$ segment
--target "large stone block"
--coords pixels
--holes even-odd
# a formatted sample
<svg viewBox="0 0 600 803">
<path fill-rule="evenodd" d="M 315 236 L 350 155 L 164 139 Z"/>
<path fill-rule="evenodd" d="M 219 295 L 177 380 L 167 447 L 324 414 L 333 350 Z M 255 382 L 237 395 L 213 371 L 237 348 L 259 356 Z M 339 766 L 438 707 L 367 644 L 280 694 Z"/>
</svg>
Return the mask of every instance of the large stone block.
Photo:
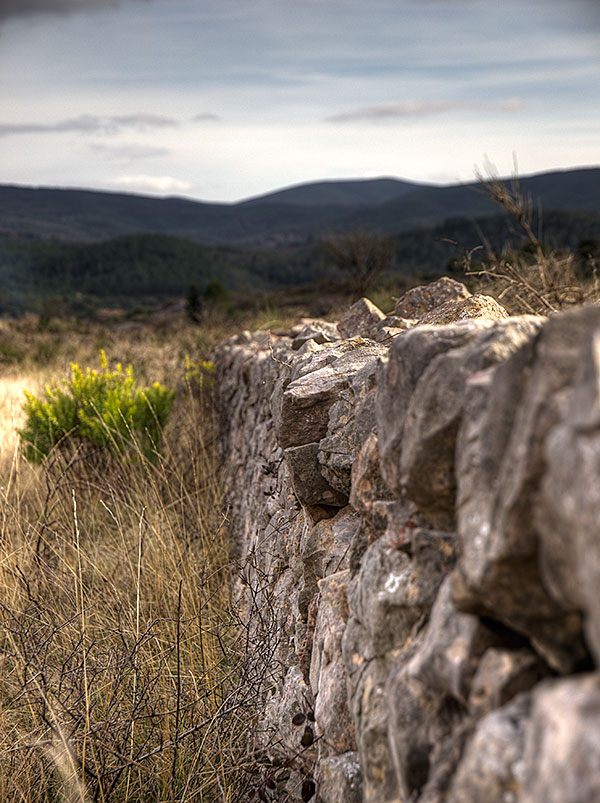
<svg viewBox="0 0 600 803">
<path fill-rule="evenodd" d="M 506 360 L 537 333 L 538 319 L 525 316 L 487 325 L 466 344 L 437 354 L 429 363 L 419 379 L 406 411 L 400 461 L 400 483 L 402 488 L 434 526 L 450 529 L 454 526 L 456 487 L 455 454 L 457 436 L 465 408 L 468 404 L 471 387 L 468 382 L 474 375 Z"/>
<path fill-rule="evenodd" d="M 452 300 L 467 298 L 471 295 L 465 285 L 449 277 L 444 277 L 429 284 L 416 287 L 408 291 L 396 301 L 394 315 L 405 319 L 420 319 L 427 313 L 445 302 Z"/>
<path fill-rule="evenodd" d="M 282 448 L 303 445 L 318 441 L 326 435 L 329 421 L 329 411 L 342 390 L 349 387 L 355 374 L 366 364 L 385 351 L 384 347 L 364 341 L 353 345 L 353 349 L 340 356 L 332 362 L 291 381 L 279 396 L 273 396 L 273 415 L 278 441 Z"/>
<path fill-rule="evenodd" d="M 475 320 L 449 326 L 439 327 L 429 326 L 410 329 L 392 341 L 387 360 L 382 360 L 376 375 L 377 388 L 375 402 L 377 434 L 383 478 L 391 491 L 399 496 L 402 492 L 402 487 L 400 466 L 407 414 L 411 398 L 419 380 L 436 356 L 460 347 L 472 340 L 483 330 L 493 325 L 491 321 Z"/>
<path fill-rule="evenodd" d="M 318 791 L 317 803 L 362 803 L 363 799 L 362 790 L 362 776 L 358 753 L 353 751 L 341 755 L 324 758 L 319 762 Z"/>
<path fill-rule="evenodd" d="M 365 337 L 370 337 L 373 327 L 385 319 L 385 314 L 372 302 L 367 298 L 361 298 L 345 313 L 337 325 L 338 331 L 343 338 L 349 338 L 358 336 Z"/>
<path fill-rule="evenodd" d="M 447 803 L 520 803 L 524 769 L 523 755 L 525 748 L 530 705 L 530 696 L 523 694 L 502 708 L 488 714 L 478 723 L 474 734 L 467 744 L 447 797 Z M 546 798 L 540 796 L 535 803 L 545 803 Z"/>
<path fill-rule="evenodd" d="M 600 799 L 600 678 L 598 674 L 578 676 L 544 684 L 533 693 L 531 721 L 524 758 L 523 789 L 518 803 L 593 803 Z"/>
<path fill-rule="evenodd" d="M 347 502 L 347 496 L 331 486 L 323 476 L 318 459 L 319 443 L 310 443 L 303 445 L 284 449 L 284 455 L 289 467 L 295 494 L 302 503 L 309 506 L 324 505 L 343 507 Z"/>
<path fill-rule="evenodd" d="M 573 385 L 561 408 L 561 419 L 546 440 L 544 453 L 547 467 L 535 508 L 535 522 L 541 537 L 539 546 L 542 578 L 552 594 L 567 609 L 579 608 L 584 614 L 586 632 L 597 662 L 600 663 L 600 555 L 598 535 L 600 527 L 600 327 L 592 332 L 583 347 Z"/>
<path fill-rule="evenodd" d="M 572 383 L 582 347 L 600 323 L 600 307 L 588 307 L 554 316 L 545 323 L 540 333 L 495 370 L 482 390 L 479 410 L 470 421 L 465 415 L 465 427 L 459 438 L 457 451 L 458 479 L 458 527 L 462 550 L 454 588 L 455 600 L 461 609 L 489 616 L 530 637 L 537 650 L 559 671 L 569 671 L 586 657 L 586 650 L 582 640 L 581 616 L 575 607 L 567 607 L 550 593 L 541 575 L 539 551 L 540 534 L 536 522 L 534 499 L 539 495 L 546 466 L 544 447 L 547 436 L 559 422 L 565 389 Z"/>
<path fill-rule="evenodd" d="M 501 319 L 509 317 L 507 311 L 491 297 L 485 295 L 477 294 L 467 298 L 447 301 L 427 313 L 415 325 L 445 325 L 465 320 L 482 318 L 491 319 Z"/>
<path fill-rule="evenodd" d="M 479 660 L 488 647 L 500 642 L 500 635 L 490 628 L 478 617 L 458 612 L 453 605 L 450 577 L 446 577 L 439 590 L 422 642 L 407 666 L 407 674 L 430 688 L 451 696 L 465 705 L 469 697 L 472 680 L 477 670 Z"/>
<path fill-rule="evenodd" d="M 338 401 L 330 408 L 327 435 L 320 441 L 319 458 L 323 475 L 332 486 L 347 496 L 350 492 L 352 467 L 363 444 L 375 427 L 375 379 L 379 356 L 376 356 L 360 368 L 353 377 L 350 387 L 340 392 Z"/>
<path fill-rule="evenodd" d="M 353 724 L 348 706 L 347 679 L 341 644 L 349 614 L 347 596 L 347 587 L 350 576 L 349 569 L 332 575 L 319 581 L 318 611 L 314 636 L 310 674 L 311 687 L 315 698 L 315 712 L 317 732 L 322 738 L 319 743 L 319 756 L 338 755 L 355 749 L 356 745 Z"/>
</svg>

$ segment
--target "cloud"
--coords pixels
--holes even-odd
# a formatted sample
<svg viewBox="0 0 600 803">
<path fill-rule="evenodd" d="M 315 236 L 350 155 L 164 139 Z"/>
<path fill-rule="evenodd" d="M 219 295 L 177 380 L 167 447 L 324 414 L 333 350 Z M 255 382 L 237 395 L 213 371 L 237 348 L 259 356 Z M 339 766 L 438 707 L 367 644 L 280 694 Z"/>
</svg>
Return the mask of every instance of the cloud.
<svg viewBox="0 0 600 803">
<path fill-rule="evenodd" d="M 326 122 L 339 123 L 345 123 L 361 121 L 376 122 L 383 122 L 391 120 L 426 117 L 456 111 L 499 111 L 512 112 L 520 110 L 526 106 L 521 98 L 511 98 L 504 101 L 493 103 L 483 103 L 459 101 L 441 101 L 403 102 L 383 104 L 365 107 L 333 115 L 326 118 Z"/>
<path fill-rule="evenodd" d="M 132 160 L 151 158 L 156 158 L 168 156 L 171 152 L 168 148 L 148 146 L 136 143 L 114 146 L 95 143 L 90 145 L 90 149 L 95 152 L 110 159 L 123 160 L 127 161 Z"/>
<path fill-rule="evenodd" d="M 46 14 L 63 14 L 78 11 L 93 11 L 105 8 L 114 8 L 120 5 L 120 0 L 0 0 L 0 22 L 9 18 Z M 143 1 L 148 3 L 148 0 L 137 0 L 137 2 Z"/>
<path fill-rule="evenodd" d="M 0 137 L 5 136 L 29 134 L 50 134 L 66 132 L 74 132 L 82 134 L 109 135 L 117 134 L 126 129 L 133 129 L 139 131 L 145 131 L 153 129 L 178 126 L 177 120 L 159 115 L 141 113 L 135 114 L 108 116 L 84 115 L 51 123 L 8 123 L 0 124 Z"/>
<path fill-rule="evenodd" d="M 110 183 L 133 191 L 146 192 L 161 194 L 188 192 L 193 189 L 193 185 L 188 182 L 180 180 L 170 176 L 155 176 L 140 174 L 138 175 L 125 175 L 119 176 L 111 180 Z"/>
<path fill-rule="evenodd" d="M 219 115 L 212 113 L 199 113 L 192 118 L 192 122 L 216 121 L 220 121 L 221 119 Z"/>
</svg>

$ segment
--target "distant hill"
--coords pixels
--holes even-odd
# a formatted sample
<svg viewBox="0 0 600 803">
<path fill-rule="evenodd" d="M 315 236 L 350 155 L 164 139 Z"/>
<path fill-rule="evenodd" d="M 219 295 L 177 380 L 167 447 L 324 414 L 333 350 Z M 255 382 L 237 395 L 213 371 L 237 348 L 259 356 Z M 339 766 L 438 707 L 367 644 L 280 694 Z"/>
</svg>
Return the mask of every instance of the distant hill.
<svg viewBox="0 0 600 803">
<path fill-rule="evenodd" d="M 349 207 L 374 206 L 399 198 L 417 189 L 433 185 L 405 181 L 393 178 L 313 182 L 290 187 L 243 201 L 240 205 L 247 206 L 263 204 L 284 203 L 298 205 Z"/>
<path fill-rule="evenodd" d="M 496 213 L 498 209 L 487 197 L 478 183 L 447 186 L 423 185 L 386 178 L 370 180 L 316 182 L 289 188 L 234 204 L 205 203 L 181 198 L 154 198 L 137 195 L 80 190 L 0 185 L 0 234 L 84 242 L 100 241 L 131 234 L 163 234 L 209 245 L 268 247 L 308 243 L 328 233 L 349 231 L 358 227 L 395 234 L 419 226 L 435 226 L 450 218 L 462 217 L 474 219 Z M 522 192 L 532 195 L 534 209 L 539 202 L 545 210 L 589 211 L 600 212 L 600 167 L 542 174 L 521 179 Z"/>
</svg>

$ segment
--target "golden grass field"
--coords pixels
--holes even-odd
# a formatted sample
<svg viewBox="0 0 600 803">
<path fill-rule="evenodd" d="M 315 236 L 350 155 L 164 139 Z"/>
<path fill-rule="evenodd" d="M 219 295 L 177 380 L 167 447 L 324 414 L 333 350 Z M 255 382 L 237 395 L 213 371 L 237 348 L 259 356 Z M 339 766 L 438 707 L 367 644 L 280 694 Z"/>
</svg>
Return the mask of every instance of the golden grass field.
<svg viewBox="0 0 600 803">
<path fill-rule="evenodd" d="M 186 361 L 199 359 L 225 332 L 177 324 L 160 330 L 149 327 L 112 330 L 57 322 L 40 332 L 33 317 L 0 323 L 0 443 L 0 801 L 232 801 L 241 800 L 252 785 L 248 738 L 254 715 L 252 700 L 240 692 L 244 656 L 238 645 L 239 632 L 229 598 L 229 549 L 226 518 L 215 452 L 215 421 L 207 390 L 184 378 Z M 115 459 L 98 461 L 56 454 L 41 467 L 23 460 L 16 430 L 22 423 L 23 389 L 38 393 L 51 378 L 65 377 L 70 359 L 85 365 L 97 365 L 99 348 L 104 348 L 111 363 L 132 364 L 139 382 L 161 381 L 178 391 L 159 460 L 121 463 Z"/>
</svg>

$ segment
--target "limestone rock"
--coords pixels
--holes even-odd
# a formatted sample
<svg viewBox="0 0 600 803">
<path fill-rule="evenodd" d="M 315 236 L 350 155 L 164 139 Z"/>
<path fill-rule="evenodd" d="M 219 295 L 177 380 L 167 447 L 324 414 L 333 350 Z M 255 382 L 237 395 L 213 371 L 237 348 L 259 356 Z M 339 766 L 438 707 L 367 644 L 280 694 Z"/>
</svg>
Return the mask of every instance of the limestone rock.
<svg viewBox="0 0 600 803">
<path fill-rule="evenodd" d="M 350 508 L 344 508 L 338 512 L 336 516 L 319 522 L 306 530 L 300 543 L 300 554 L 304 572 L 311 572 L 317 580 L 332 574 L 349 568 L 349 550 L 356 532 L 360 524 L 359 516 Z"/>
<path fill-rule="evenodd" d="M 465 285 L 449 277 L 443 277 L 438 280 L 429 284 L 413 288 L 405 293 L 395 304 L 394 315 L 400 317 L 408 319 L 420 319 L 427 313 L 447 301 L 467 298 L 471 295 Z"/>
<path fill-rule="evenodd" d="M 376 420 L 382 475 L 390 491 L 398 495 L 403 492 L 400 474 L 400 464 L 407 412 L 411 398 L 419 380 L 435 357 L 448 351 L 463 346 L 492 325 L 490 321 L 475 320 L 444 327 L 419 327 L 410 329 L 391 343 L 387 360 L 381 360 L 376 376 L 377 388 L 375 400 Z"/>
<path fill-rule="evenodd" d="M 402 801 L 417 800 L 442 801 L 459 758 L 466 735 L 464 727 L 464 709 L 453 699 L 411 676 L 407 668 L 400 663 L 390 673 L 386 689 L 389 708 L 389 736 L 396 773 L 398 793 L 397 798 Z"/>
<path fill-rule="evenodd" d="M 523 694 L 505 706 L 488 714 L 478 724 L 475 732 L 466 747 L 446 799 L 448 803 L 520 803 L 524 768 L 523 756 L 527 737 L 530 702 L 529 695 Z M 542 795 L 536 802 L 547 801 Z"/>
<path fill-rule="evenodd" d="M 356 749 L 353 723 L 348 708 L 346 673 L 342 651 L 341 642 L 348 618 L 347 588 L 350 572 L 346 570 L 329 576 L 319 581 L 319 600 L 310 671 L 311 687 L 316 700 L 315 711 L 317 733 L 323 737 L 319 743 L 319 754 L 323 756 L 340 754 Z"/>
<path fill-rule="evenodd" d="M 284 450 L 284 455 L 290 469 L 294 490 L 299 500 L 304 504 L 309 506 L 318 505 L 326 505 L 342 507 L 347 503 L 347 497 L 331 486 L 322 475 L 318 459 L 319 443 L 311 443 L 295 447 L 291 447 Z"/>
<path fill-rule="evenodd" d="M 350 386 L 353 377 L 359 369 L 381 353 L 382 347 L 368 342 L 355 344 L 353 348 L 322 368 L 312 371 L 290 382 L 279 398 L 273 397 L 273 414 L 278 440 L 282 448 L 302 445 L 318 441 L 326 435 L 330 409 L 342 390 Z"/>
<path fill-rule="evenodd" d="M 508 312 L 490 296 L 477 294 L 466 298 L 446 301 L 420 318 L 416 325 L 444 325 L 464 320 L 481 318 L 496 319 L 508 318 Z"/>
<path fill-rule="evenodd" d="M 352 378 L 350 387 L 340 392 L 338 401 L 330 407 L 327 435 L 320 441 L 319 454 L 322 474 L 331 485 L 347 496 L 350 494 L 352 466 L 364 441 L 368 438 L 375 425 L 375 378 L 378 360 L 376 355 L 358 370 Z"/>
<path fill-rule="evenodd" d="M 519 693 L 528 691 L 535 686 L 537 682 L 550 674 L 547 666 L 529 647 L 520 647 L 512 649 L 491 647 L 483 654 L 472 682 L 469 700 L 469 711 L 478 717 L 503 706 Z"/>
<path fill-rule="evenodd" d="M 597 662 L 600 662 L 600 601 L 597 594 L 600 584 L 600 553 L 597 548 L 600 523 L 600 366 L 600 329 L 594 329 L 583 347 L 572 389 L 565 397 L 560 414 L 560 421 L 548 436 L 545 446 L 546 471 L 542 484 L 542 491 L 535 508 L 535 521 L 540 535 L 540 561 L 543 580 L 552 594 L 566 609 L 577 608 L 584 613 L 586 631 Z"/>
<path fill-rule="evenodd" d="M 322 759 L 319 764 L 318 791 L 317 803 L 362 803 L 363 799 L 362 792 L 362 776 L 358 753 L 351 751 L 338 756 L 334 756 Z"/>
<path fill-rule="evenodd" d="M 507 359 L 535 334 L 537 320 L 524 317 L 486 324 L 476 336 L 464 345 L 438 354 L 425 369 L 408 404 L 404 422 L 405 434 L 401 443 L 400 476 L 401 486 L 422 512 L 437 527 L 452 529 L 455 523 L 455 506 L 456 488 L 455 455 L 457 436 L 471 388 L 469 381 L 472 377 Z"/>
<path fill-rule="evenodd" d="M 479 660 L 488 647 L 499 642 L 498 634 L 485 625 L 478 617 L 458 612 L 453 605 L 450 578 L 448 576 L 442 584 L 434 604 L 426 631 L 422 643 L 407 666 L 408 675 L 417 679 L 423 684 L 453 697 L 458 701 L 466 705 L 473 677 L 477 670 Z"/>
<path fill-rule="evenodd" d="M 308 341 L 313 341 L 318 344 L 335 341 L 341 339 L 335 323 L 319 320 L 306 321 L 302 328 L 295 335 L 292 342 L 292 350 L 298 350 Z"/>
<path fill-rule="evenodd" d="M 337 325 L 338 330 L 342 338 L 349 338 L 358 336 L 365 337 L 370 337 L 373 327 L 382 321 L 386 316 L 377 306 L 367 298 L 363 297 L 356 302 L 344 315 L 340 320 Z"/>
<path fill-rule="evenodd" d="M 600 720 L 597 713 L 600 708 L 600 675 L 578 676 L 544 684 L 533 693 L 530 730 L 525 751 L 523 790 L 518 803 L 591 803 L 600 799 Z"/>
<path fill-rule="evenodd" d="M 456 558 L 454 535 L 416 528 L 397 534 L 397 540 L 381 539 L 372 544 L 364 555 L 359 574 L 350 586 L 349 596 L 352 613 L 365 628 L 368 633 L 373 654 L 382 655 L 391 650 L 405 647 L 427 620 L 441 582 L 452 567 Z"/>
<path fill-rule="evenodd" d="M 461 609 L 485 614 L 530 637 L 535 647 L 556 670 L 567 672 L 586 658 L 586 650 L 582 638 L 581 617 L 577 608 L 566 606 L 551 595 L 540 573 L 539 538 L 532 501 L 539 493 L 545 470 L 544 441 L 559 420 L 564 390 L 573 380 L 582 346 L 600 323 L 600 307 L 585 307 L 550 318 L 543 326 L 540 334 L 495 370 L 489 382 L 477 424 L 467 423 L 466 431 L 457 448 L 458 500 L 458 527 L 462 550 L 454 588 L 455 600 Z"/>
<path fill-rule="evenodd" d="M 350 502 L 354 509 L 366 517 L 370 517 L 374 503 L 391 497 L 381 477 L 378 442 L 377 435 L 373 431 L 366 440 L 352 465 Z"/>
</svg>

